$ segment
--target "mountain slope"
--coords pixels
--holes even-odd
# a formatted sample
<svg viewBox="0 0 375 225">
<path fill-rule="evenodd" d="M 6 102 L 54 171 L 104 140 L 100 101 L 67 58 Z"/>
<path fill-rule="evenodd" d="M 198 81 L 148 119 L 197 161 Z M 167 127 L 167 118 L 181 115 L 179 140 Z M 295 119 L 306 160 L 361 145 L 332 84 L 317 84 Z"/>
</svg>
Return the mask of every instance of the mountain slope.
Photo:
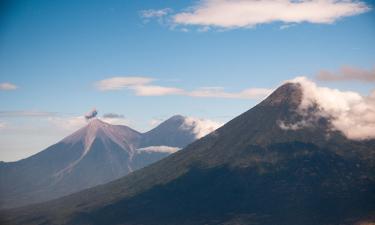
<svg viewBox="0 0 375 225">
<path fill-rule="evenodd" d="M 119 180 L 53 201 L 31 207 L 2 212 L 3 224 L 10 224 L 239 224 L 353 224 L 372 215 L 375 210 L 374 179 L 374 162 L 375 140 L 351 141 L 339 132 L 332 130 L 329 118 L 315 118 L 314 126 L 310 126 L 299 129 L 283 129 L 280 123 L 292 124 L 304 119 L 296 112 L 304 92 L 299 84 L 289 83 L 280 87 L 270 97 L 209 135 L 191 144 L 184 149 L 143 169 L 137 171 Z M 311 112 L 319 110 L 318 106 L 310 109 Z"/>
<path fill-rule="evenodd" d="M 155 128 L 143 134 L 141 138 L 141 142 L 140 147 L 153 146 L 161 146 L 161 145 L 177 147 L 184 147 L 192 142 L 197 139 L 193 131 L 193 127 L 185 126 L 186 118 L 180 115 L 175 115 L 162 123 Z"/>
<path fill-rule="evenodd" d="M 169 155 L 172 152 L 164 151 L 154 147 L 150 152 L 150 144 L 164 147 L 171 146 L 178 150 L 197 138 L 190 130 L 179 129 L 184 120 L 183 116 L 174 116 L 147 133 L 142 134 L 126 126 L 111 125 L 98 119 L 91 120 L 88 125 L 41 152 L 26 159 L 15 162 L 0 164 L 0 208 L 8 208 L 43 201 L 59 197 L 117 179 L 137 169 L 141 168 Z"/>
<path fill-rule="evenodd" d="M 0 192 L 1 196 L 1 205 L 8 207 L 15 205 L 32 202 L 41 201 L 60 196 L 110 181 L 120 177 L 132 171 L 130 164 L 136 146 L 140 137 L 139 133 L 125 126 L 115 126 L 107 124 L 97 119 L 95 119 L 86 126 L 64 139 L 60 142 L 33 156 L 20 161 L 1 165 L 1 188 Z"/>
</svg>

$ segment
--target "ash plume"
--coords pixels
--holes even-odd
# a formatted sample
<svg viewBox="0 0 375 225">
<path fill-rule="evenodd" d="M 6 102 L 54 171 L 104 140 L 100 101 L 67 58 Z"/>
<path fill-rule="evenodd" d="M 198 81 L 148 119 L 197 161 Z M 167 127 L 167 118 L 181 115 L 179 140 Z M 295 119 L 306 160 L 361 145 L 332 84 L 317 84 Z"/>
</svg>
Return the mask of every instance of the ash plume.
<svg viewBox="0 0 375 225">
<path fill-rule="evenodd" d="M 95 108 L 85 114 L 84 116 L 86 120 L 89 120 L 96 117 L 98 113 L 98 112 Z"/>
</svg>

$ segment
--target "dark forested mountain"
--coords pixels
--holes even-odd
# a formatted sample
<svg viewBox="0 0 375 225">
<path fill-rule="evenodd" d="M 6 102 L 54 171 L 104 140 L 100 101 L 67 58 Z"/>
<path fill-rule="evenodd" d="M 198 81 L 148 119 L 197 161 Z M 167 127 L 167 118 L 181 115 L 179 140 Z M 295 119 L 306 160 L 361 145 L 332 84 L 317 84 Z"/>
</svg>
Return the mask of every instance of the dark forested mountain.
<svg viewBox="0 0 375 225">
<path fill-rule="evenodd" d="M 2 224 L 89 224 L 166 225 L 179 224 L 183 225 L 218 224 L 226 225 L 265 224 L 305 225 L 314 224 L 354 224 L 361 221 L 371 220 L 375 211 L 374 172 L 375 140 L 356 141 L 348 139 L 340 132 L 333 129 L 329 118 L 314 118 L 313 126 L 308 126 L 297 129 L 285 129 L 285 124 L 290 125 L 305 119 L 297 111 L 303 95 L 303 91 L 299 83 L 287 83 L 279 88 L 265 100 L 212 133 L 194 142 L 183 149 L 153 164 L 110 183 L 92 188 L 66 197 L 40 204 L 1 212 Z M 314 112 L 319 111 L 319 106 L 315 105 L 304 117 L 314 116 Z"/>
<path fill-rule="evenodd" d="M 193 127 L 182 127 L 185 117 L 181 116 L 174 116 L 150 131 L 142 134 L 126 126 L 108 124 L 98 119 L 92 119 L 88 125 L 41 152 L 28 158 L 15 162 L 0 164 L 0 208 L 8 208 L 47 200 L 65 195 L 114 180 L 156 161 L 185 146 L 195 140 L 195 135 L 192 131 Z"/>
</svg>

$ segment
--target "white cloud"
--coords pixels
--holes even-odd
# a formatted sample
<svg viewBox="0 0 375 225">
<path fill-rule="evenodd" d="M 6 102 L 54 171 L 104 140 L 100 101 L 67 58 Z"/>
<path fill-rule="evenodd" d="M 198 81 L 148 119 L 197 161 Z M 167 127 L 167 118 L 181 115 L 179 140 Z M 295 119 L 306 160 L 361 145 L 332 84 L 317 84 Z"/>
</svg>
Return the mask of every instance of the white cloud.
<svg viewBox="0 0 375 225">
<path fill-rule="evenodd" d="M 194 97 L 202 97 L 223 98 L 228 98 L 249 99 L 253 99 L 262 98 L 268 95 L 272 92 L 272 89 L 256 88 L 251 88 L 243 90 L 239 92 L 227 92 L 221 87 L 204 87 L 190 92 L 188 95 Z"/>
<path fill-rule="evenodd" d="M 56 113 L 54 112 L 35 111 L 30 111 L 24 110 L 26 111 L 0 111 L 0 117 L 47 117 L 56 115 Z"/>
<path fill-rule="evenodd" d="M 163 9 L 157 9 L 159 10 L 152 9 L 144 10 L 140 11 L 140 16 L 143 18 L 155 18 L 155 17 L 159 18 L 165 16 L 173 11 L 173 10 L 169 8 L 165 8 Z"/>
<path fill-rule="evenodd" d="M 162 123 L 164 120 L 162 119 L 155 119 L 157 118 L 153 119 L 148 123 L 153 127 L 155 127 Z"/>
<path fill-rule="evenodd" d="M 60 129 L 72 132 L 77 130 L 81 128 L 87 124 L 87 122 L 84 116 L 77 116 L 73 117 L 52 117 L 48 118 L 48 120 L 51 124 Z"/>
<path fill-rule="evenodd" d="M 296 24 L 284 24 L 280 26 L 279 29 L 281 30 L 285 30 L 290 28 L 294 26 L 296 26 Z"/>
<path fill-rule="evenodd" d="M 96 82 L 95 85 L 99 90 L 104 91 L 108 91 L 126 89 L 133 91 L 135 95 L 140 96 L 155 96 L 174 95 L 178 95 L 194 97 L 215 98 L 227 98 L 250 99 L 257 99 L 262 98 L 266 96 L 272 92 L 272 89 L 258 88 L 250 88 L 242 90 L 238 92 L 229 92 L 225 91 L 223 87 L 204 87 L 196 89 L 191 91 L 176 87 L 170 87 L 155 85 L 151 82 L 156 79 L 145 77 L 115 77 Z"/>
<path fill-rule="evenodd" d="M 334 128 L 344 133 L 348 138 L 355 139 L 362 139 L 375 138 L 375 90 L 368 96 L 362 96 L 358 93 L 350 91 L 342 91 L 325 87 L 319 87 L 313 82 L 304 77 L 298 77 L 291 81 L 296 82 L 301 84 L 303 91 L 303 99 L 299 107 L 299 111 L 302 115 L 311 107 L 316 103 L 320 109 L 317 116 L 323 116 L 331 118 L 331 121 Z M 302 124 L 298 124 L 293 128 L 297 128 Z"/>
<path fill-rule="evenodd" d="M 163 146 L 149 146 L 147 147 L 137 149 L 138 152 L 152 152 L 169 153 L 174 153 L 181 149 L 177 147 Z"/>
<path fill-rule="evenodd" d="M 317 79 L 323 81 L 352 81 L 371 82 L 375 82 L 375 67 L 371 70 L 366 70 L 359 68 L 347 66 L 343 66 L 339 71 L 334 73 L 332 72 L 326 71 L 324 70 L 319 72 L 317 76 Z"/>
<path fill-rule="evenodd" d="M 7 91 L 14 90 L 18 88 L 15 84 L 10 83 L 6 82 L 2 83 L 0 83 L 0 90 Z"/>
<path fill-rule="evenodd" d="M 155 79 L 144 77 L 132 77 L 128 76 L 130 77 L 114 77 L 96 82 L 95 87 L 96 85 L 96 88 L 102 91 L 117 90 L 119 90 L 133 86 L 145 85 L 146 84 L 150 83 Z"/>
<path fill-rule="evenodd" d="M 5 122 L 1 122 L 0 120 L 0 129 L 2 129 L 6 128 L 6 123 Z"/>
<path fill-rule="evenodd" d="M 173 95 L 179 95 L 183 94 L 183 90 L 178 88 L 171 87 L 167 87 L 152 85 L 136 85 L 138 86 L 134 86 L 128 87 L 133 90 L 134 90 L 136 95 L 141 96 L 154 96 Z"/>
<path fill-rule="evenodd" d="M 259 24 L 264 24 L 273 22 L 294 23 L 300 23 L 305 22 L 323 24 L 330 24 L 344 17 L 356 15 L 369 11 L 371 9 L 364 2 L 351 0 L 262 0 L 204 0 L 199 2 L 188 11 L 178 13 L 173 16 L 173 22 L 176 24 L 186 25 L 209 26 L 224 28 L 243 28 L 252 27 Z"/>
<path fill-rule="evenodd" d="M 190 130 L 195 134 L 197 138 L 200 138 L 212 132 L 223 125 L 224 124 L 211 120 L 207 119 L 203 119 L 191 117 L 185 117 L 185 120 L 181 127 L 180 126 L 181 129 Z"/>
<path fill-rule="evenodd" d="M 132 124 L 131 121 L 123 117 L 115 117 L 117 118 L 113 117 L 111 118 L 109 117 L 100 117 L 102 118 L 98 118 L 105 122 L 113 125 L 123 125 L 130 126 Z"/>
</svg>

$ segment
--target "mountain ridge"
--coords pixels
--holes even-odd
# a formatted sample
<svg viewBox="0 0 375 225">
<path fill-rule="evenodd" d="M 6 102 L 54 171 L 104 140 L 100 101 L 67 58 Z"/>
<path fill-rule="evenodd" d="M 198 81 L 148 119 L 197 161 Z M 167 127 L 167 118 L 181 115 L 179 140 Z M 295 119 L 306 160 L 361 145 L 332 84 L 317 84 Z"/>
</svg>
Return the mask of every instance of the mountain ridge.
<svg viewBox="0 0 375 225">
<path fill-rule="evenodd" d="M 176 125 L 173 117 L 168 119 L 150 131 L 154 133 L 163 133 L 165 123 L 170 125 L 166 133 L 173 133 L 173 138 L 163 139 L 138 132 L 124 125 L 111 125 L 95 118 L 89 120 L 88 124 L 55 144 L 36 154 L 20 161 L 0 164 L 0 207 L 14 207 L 47 200 L 58 197 L 111 181 L 158 160 L 170 154 L 168 151 L 144 151 L 141 146 L 150 146 L 142 141 L 143 135 L 147 137 L 149 142 L 165 145 L 171 145 L 177 149 L 184 147 L 195 138 L 194 134 L 189 130 L 178 129 L 183 121 L 184 117 L 180 116 L 180 121 Z"/>
<path fill-rule="evenodd" d="M 316 120 L 316 127 L 304 127 L 298 130 L 284 129 L 278 124 L 279 119 L 292 124 L 302 118 L 297 112 L 303 89 L 293 83 L 284 85 L 256 106 L 232 120 L 212 133 L 192 143 L 185 148 L 157 162 L 120 179 L 53 201 L 4 213 L 8 224 L 36 224 L 40 223 L 57 224 L 180 224 L 341 224 L 353 224 L 370 216 L 375 209 L 372 203 L 375 199 L 372 189 L 375 183 L 374 156 L 375 140 L 355 141 L 347 139 L 341 132 L 330 129 L 329 117 L 322 121 Z"/>
</svg>

